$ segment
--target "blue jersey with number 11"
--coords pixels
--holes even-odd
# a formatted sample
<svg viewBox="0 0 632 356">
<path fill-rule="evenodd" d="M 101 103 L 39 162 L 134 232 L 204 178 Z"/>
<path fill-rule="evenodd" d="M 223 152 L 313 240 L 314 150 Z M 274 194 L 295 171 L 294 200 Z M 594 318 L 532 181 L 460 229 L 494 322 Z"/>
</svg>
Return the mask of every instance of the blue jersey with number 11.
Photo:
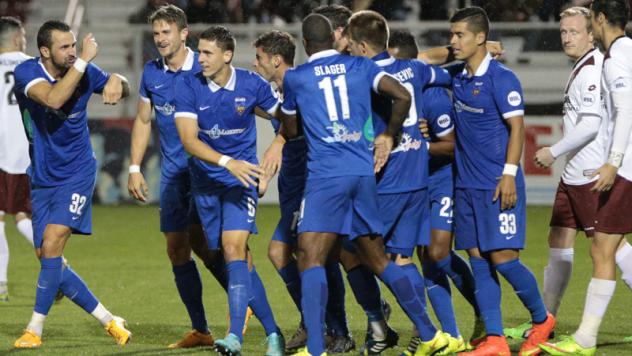
<svg viewBox="0 0 632 356">
<path fill-rule="evenodd" d="M 283 86 L 285 98 L 282 107 L 283 112 L 293 116 L 299 108 L 301 114 L 304 132 L 308 145 L 308 173 L 310 179 L 343 176 L 373 176 L 373 157 L 368 145 L 373 138 L 373 129 L 371 119 L 371 87 L 375 92 L 380 79 L 385 73 L 377 65 L 367 58 L 342 55 L 332 49 L 313 54 L 306 63 L 286 72 Z"/>
</svg>

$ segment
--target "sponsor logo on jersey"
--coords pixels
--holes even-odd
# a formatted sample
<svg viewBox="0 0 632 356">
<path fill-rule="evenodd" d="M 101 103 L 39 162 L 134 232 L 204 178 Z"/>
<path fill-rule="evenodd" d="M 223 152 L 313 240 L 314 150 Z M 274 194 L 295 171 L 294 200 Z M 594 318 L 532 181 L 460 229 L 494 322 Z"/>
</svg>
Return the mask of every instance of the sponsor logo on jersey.
<svg viewBox="0 0 632 356">
<path fill-rule="evenodd" d="M 396 148 L 392 150 L 392 154 L 400 152 L 407 152 L 411 150 L 418 150 L 421 148 L 422 142 L 421 140 L 416 140 L 411 137 L 408 133 L 403 133 L 401 136 L 400 142 L 398 144 Z"/>
<path fill-rule="evenodd" d="M 481 114 L 485 112 L 483 108 L 474 108 L 469 106 L 458 100 L 455 103 L 455 108 L 457 112 L 468 111 L 468 112 Z"/>
<path fill-rule="evenodd" d="M 445 128 L 449 127 L 451 120 L 450 116 L 447 114 L 442 114 L 437 120 L 438 127 Z"/>
<path fill-rule="evenodd" d="M 221 129 L 217 124 L 214 126 L 209 130 L 200 130 L 203 132 L 208 135 L 211 139 L 218 139 L 224 136 L 237 135 L 243 133 L 245 130 L 245 128 L 231 129 Z"/>
<path fill-rule="evenodd" d="M 521 104 L 522 100 L 520 93 L 517 92 L 517 91 L 513 91 L 508 94 L 507 99 L 508 103 L 513 106 L 517 106 Z"/>
<path fill-rule="evenodd" d="M 154 107 L 157 111 L 166 116 L 168 116 L 173 115 L 173 114 L 175 111 L 175 106 L 170 104 L 171 103 L 167 102 L 163 105 L 155 105 Z"/>
<path fill-rule="evenodd" d="M 322 137 L 322 140 L 328 143 L 339 143 L 356 142 L 360 141 L 363 135 L 362 132 L 357 131 L 355 132 L 349 132 L 348 128 L 345 126 L 336 122 L 334 122 L 332 126 L 326 128 L 332 132 L 332 136 L 326 137 Z"/>
</svg>

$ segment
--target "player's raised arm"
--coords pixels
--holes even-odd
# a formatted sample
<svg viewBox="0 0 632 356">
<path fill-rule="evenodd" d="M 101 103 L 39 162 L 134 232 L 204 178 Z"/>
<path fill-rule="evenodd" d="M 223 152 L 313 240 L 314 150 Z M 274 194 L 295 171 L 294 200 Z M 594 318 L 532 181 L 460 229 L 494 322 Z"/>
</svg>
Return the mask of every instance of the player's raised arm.
<svg viewBox="0 0 632 356">
<path fill-rule="evenodd" d="M 394 144 L 394 138 L 401 130 L 402 125 L 408 114 L 411 103 L 411 96 L 407 89 L 398 81 L 394 78 L 388 75 L 382 75 L 377 85 L 377 90 L 380 94 L 392 99 L 392 105 L 391 116 L 386 130 L 375 139 L 374 144 L 375 148 L 374 157 L 374 168 L 375 172 L 379 172 L 386 163 Z"/>
<path fill-rule="evenodd" d="M 416 58 L 423 61 L 428 64 L 437 65 L 441 65 L 452 62 L 455 58 L 453 50 L 451 46 L 444 46 L 440 47 L 434 47 L 419 52 Z M 505 52 L 501 42 L 497 41 L 487 41 L 486 44 L 487 51 L 496 59 L 500 57 Z"/>
<path fill-rule="evenodd" d="M 113 105 L 117 104 L 120 99 L 124 98 L 129 96 L 130 91 L 130 87 L 128 82 L 126 78 L 119 74 L 115 73 L 110 76 L 104 88 L 102 93 L 103 99 L 103 103 L 107 105 Z"/>
<path fill-rule="evenodd" d="M 60 43 L 59 47 L 48 44 L 43 44 L 40 47 L 40 52 L 42 56 L 54 61 L 56 56 L 65 56 L 64 60 L 67 64 L 72 65 L 65 73 L 58 73 L 60 78 L 55 84 L 51 84 L 45 80 L 35 79 L 26 85 L 25 94 L 40 104 L 53 109 L 58 109 L 62 107 L 74 92 L 74 90 L 86 70 L 88 63 L 94 59 L 98 52 L 98 45 L 93 35 L 89 34 L 85 36 L 82 42 L 82 51 L 79 58 L 74 57 L 76 41 L 73 32 L 65 32 L 55 31 L 51 35 L 57 35 Z"/>
<path fill-rule="evenodd" d="M 148 98 L 140 97 L 138 104 L 138 108 L 131 135 L 131 143 L 130 152 L 131 152 L 128 183 L 128 191 L 133 198 L 140 201 L 145 202 L 149 190 L 143 175 L 140 170 L 140 167 L 151 137 L 151 103 Z"/>
</svg>

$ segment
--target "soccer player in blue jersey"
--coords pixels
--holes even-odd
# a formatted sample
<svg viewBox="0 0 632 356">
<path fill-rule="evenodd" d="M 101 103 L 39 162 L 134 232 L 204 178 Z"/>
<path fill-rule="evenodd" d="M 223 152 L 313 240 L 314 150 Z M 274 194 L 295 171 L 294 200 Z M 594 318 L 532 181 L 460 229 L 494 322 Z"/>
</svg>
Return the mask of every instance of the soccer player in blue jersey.
<svg viewBox="0 0 632 356">
<path fill-rule="evenodd" d="M 328 285 L 324 265 L 340 234 L 352 240 L 358 254 L 393 292 L 406 313 L 421 330 L 428 327 L 423 305 L 408 276 L 399 266 L 387 258 L 381 236 L 382 226 L 378 213 L 377 194 L 374 173 L 383 167 L 393 146 L 394 136 L 398 133 L 410 107 L 410 94 L 397 80 L 389 76 L 367 58 L 341 55 L 333 49 L 333 32 L 330 22 L 323 15 L 311 14 L 304 19 L 302 27 L 304 45 L 309 58 L 307 63 L 286 72 L 284 79 L 284 100 L 279 115 L 288 125 L 289 133 L 295 134 L 296 113 L 300 111 L 308 146 L 308 177 L 298 225 L 299 238 L 298 261 L 301 272 L 303 314 L 308 334 L 307 348 L 301 351 L 301 355 L 324 355 L 323 325 L 328 291 Z M 371 157 L 368 137 L 363 132 L 371 113 L 370 88 L 393 99 L 391 119 L 384 133 L 375 138 L 375 158 Z M 427 344 L 428 349 L 444 348 L 448 340 L 438 330 Z"/>
<path fill-rule="evenodd" d="M 420 296 L 425 296 L 424 280 L 413 262 L 415 246 L 429 244 L 429 230 L 422 231 L 423 222 L 429 218 L 428 173 L 428 147 L 418 127 L 418 123 L 429 103 L 424 100 L 423 91 L 426 86 L 433 84 L 450 84 L 451 78 L 443 69 L 431 67 L 420 61 L 395 59 L 386 51 L 389 33 L 387 23 L 383 16 L 373 11 L 362 11 L 353 15 L 349 21 L 348 31 L 349 37 L 349 51 L 354 55 L 360 55 L 370 58 L 382 69 L 402 82 L 411 95 L 411 106 L 404 122 L 400 141 L 391 154 L 387 164 L 378 176 L 377 188 L 380 213 L 384 227 L 383 233 L 389 257 L 404 269 Z M 373 124 L 376 134 L 382 134 L 388 123 L 391 108 L 389 99 L 375 95 L 372 101 L 373 115 Z M 379 354 L 384 348 L 396 346 L 397 338 L 391 336 L 395 333 L 390 330 L 380 343 L 373 334 L 366 346 L 368 354 Z M 463 350 L 465 344 L 458 333 L 443 352 L 450 353 Z M 426 342 L 434 337 L 435 327 L 419 331 L 421 342 Z"/>
<path fill-rule="evenodd" d="M 256 233 L 257 180 L 265 173 L 257 164 L 256 149 L 256 133 L 254 109 L 258 107 L 271 114 L 276 111 L 278 100 L 269 84 L 257 74 L 231 66 L 236 40 L 224 26 L 212 26 L 200 34 L 198 47 L 201 72 L 179 77 L 176 82 L 175 93 L 175 122 L 184 148 L 192 157 L 189 163 L 192 181 L 192 188 L 199 215 L 211 249 L 222 249 L 228 277 L 228 295 L 230 314 L 230 328 L 228 336 L 215 342 L 216 351 L 226 355 L 237 355 L 241 354 L 242 332 L 249 300 L 254 289 L 261 292 L 253 298 L 267 304 L 267 313 L 257 313 L 268 337 L 268 355 L 282 355 L 284 350 L 284 341 L 270 309 L 261 280 L 255 272 L 255 267 L 249 272 L 247 260 L 247 244 L 250 233 Z"/>
<path fill-rule="evenodd" d="M 29 59 L 15 68 L 15 94 L 22 112 L 24 125 L 31 147 L 31 165 L 28 170 L 30 179 L 33 214 L 34 245 L 41 264 L 37 285 L 34 310 L 31 319 L 23 334 L 13 345 L 17 348 L 32 348 L 41 346 L 43 323 L 59 290 L 70 299 L 96 318 L 117 343 L 123 345 L 129 341 L 131 334 L 125 327 L 125 320 L 110 313 L 95 297 L 83 281 L 64 261 L 63 250 L 72 233 L 87 235 L 91 233 L 91 207 L 97 167 L 88 132 L 86 106 L 93 93 L 102 94 L 104 104 L 115 104 L 129 93 L 129 86 L 124 78 L 116 74 L 110 75 L 91 63 L 98 53 L 97 43 L 91 33 L 83 39 L 81 56 L 76 56 L 75 37 L 67 24 L 59 21 L 48 21 L 39 28 L 37 39 L 40 57 Z"/>
<path fill-rule="evenodd" d="M 423 267 L 424 278 L 430 302 L 444 331 L 456 338 L 460 336 L 451 300 L 451 292 L 447 277 L 451 279 L 457 288 L 471 305 L 477 317 L 473 335 L 479 336 L 484 327 L 478 317 L 479 313 L 474 294 L 474 280 L 470 267 L 463 258 L 452 250 L 453 234 L 453 172 L 452 159 L 454 152 L 454 126 L 452 102 L 444 88 L 430 87 L 423 90 L 423 115 L 426 119 L 424 125 L 430 127 L 429 160 L 429 178 L 428 187 L 430 199 L 430 217 L 423 223 L 430 226 L 430 244 L 424 248 L 418 248 L 417 253 Z M 419 51 L 413 35 L 409 31 L 395 30 L 390 33 L 388 47 L 389 53 L 396 58 L 411 59 L 417 58 Z M 418 338 L 413 337 L 406 352 L 411 355 L 416 349 Z M 424 226 L 424 231 L 428 231 L 428 226 Z"/>
<path fill-rule="evenodd" d="M 182 301 L 185 305 L 192 323 L 192 330 L 186 334 L 182 340 L 169 345 L 169 348 L 177 348 L 213 345 L 214 340 L 209 330 L 205 314 L 202 297 L 202 282 L 195 262 L 191 257 L 192 247 L 216 276 L 220 277 L 223 272 L 222 262 L 214 263 L 215 255 L 208 249 L 190 193 L 190 180 L 188 166 L 188 157 L 180 141 L 174 122 L 174 88 L 175 78 L 184 73 L 197 73 L 200 69 L 196 54 L 185 45 L 188 32 L 188 27 L 185 12 L 171 4 L 159 8 L 149 17 L 149 22 L 152 26 L 154 41 L 162 57 L 150 61 L 145 65 L 139 88 L 140 96 L 137 115 L 132 132 L 131 149 L 131 163 L 128 184 L 129 194 L 139 201 L 146 201 L 148 187 L 139 168 L 151 137 L 151 116 L 153 107 L 156 117 L 156 121 L 160 134 L 161 166 L 160 199 L 160 229 L 164 234 L 167 245 L 167 253 L 171 262 L 177 288 Z"/>
<path fill-rule="evenodd" d="M 478 7 L 469 7 L 457 11 L 451 19 L 451 46 L 456 59 L 464 61 L 464 70 L 454 76 L 452 87 L 455 112 L 456 142 L 455 151 L 456 173 L 454 211 L 456 248 L 467 250 L 475 279 L 477 303 L 484 321 L 487 335 L 475 350 L 463 355 L 511 354 L 503 333 L 501 311 L 501 294 L 497 271 L 507 280 L 530 313 L 533 321 L 533 330 L 519 351 L 521 355 L 539 354 L 538 344 L 547 340 L 555 324 L 555 318 L 547 312 L 539 292 L 536 279 L 528 268 L 519 261 L 519 250 L 524 248 L 525 239 L 526 211 L 524 177 L 519 165 L 524 139 L 524 105 L 520 83 L 514 73 L 491 57 L 484 46 L 489 30 L 489 20 L 484 10 Z"/>
<path fill-rule="evenodd" d="M 302 133 L 297 137 L 290 140 L 285 139 L 278 120 L 273 118 L 272 123 L 277 134 L 264 155 L 261 164 L 267 175 L 262 181 L 270 179 L 278 172 L 278 184 L 281 215 L 269 246 L 268 256 L 286 285 L 288 291 L 300 313 L 301 309 L 301 283 L 295 257 L 297 240 L 296 226 L 307 175 L 307 145 Z M 264 79 L 275 83 L 278 92 L 282 94 L 284 74 L 293 66 L 295 51 L 294 39 L 288 33 L 275 30 L 263 34 L 254 43 L 256 56 L 253 64 L 256 70 Z M 350 335 L 345 314 L 344 285 L 338 262 L 334 260 L 327 263 L 328 280 L 337 285 L 337 291 L 331 288 L 326 318 L 327 329 L 329 337 L 327 341 L 328 353 L 344 353 L 354 348 L 355 344 Z M 286 349 L 290 352 L 305 346 L 307 336 L 302 322 L 290 340 L 286 344 Z M 261 181 L 258 188 L 261 195 Z"/>
</svg>

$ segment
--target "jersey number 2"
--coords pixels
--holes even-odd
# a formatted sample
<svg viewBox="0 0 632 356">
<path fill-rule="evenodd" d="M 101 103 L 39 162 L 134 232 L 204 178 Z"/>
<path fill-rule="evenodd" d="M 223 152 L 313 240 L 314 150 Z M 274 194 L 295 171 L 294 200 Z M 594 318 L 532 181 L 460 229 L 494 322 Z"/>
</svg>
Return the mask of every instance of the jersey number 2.
<svg viewBox="0 0 632 356">
<path fill-rule="evenodd" d="M 339 75 L 333 80 L 329 77 L 324 77 L 319 83 L 319 88 L 324 91 L 326 105 L 330 121 L 338 121 L 339 117 L 338 118 L 337 106 L 335 100 L 333 87 L 335 86 L 338 90 L 341 107 L 341 111 L 343 119 L 350 119 L 350 111 L 347 90 L 346 80 L 344 75 Z"/>
</svg>

